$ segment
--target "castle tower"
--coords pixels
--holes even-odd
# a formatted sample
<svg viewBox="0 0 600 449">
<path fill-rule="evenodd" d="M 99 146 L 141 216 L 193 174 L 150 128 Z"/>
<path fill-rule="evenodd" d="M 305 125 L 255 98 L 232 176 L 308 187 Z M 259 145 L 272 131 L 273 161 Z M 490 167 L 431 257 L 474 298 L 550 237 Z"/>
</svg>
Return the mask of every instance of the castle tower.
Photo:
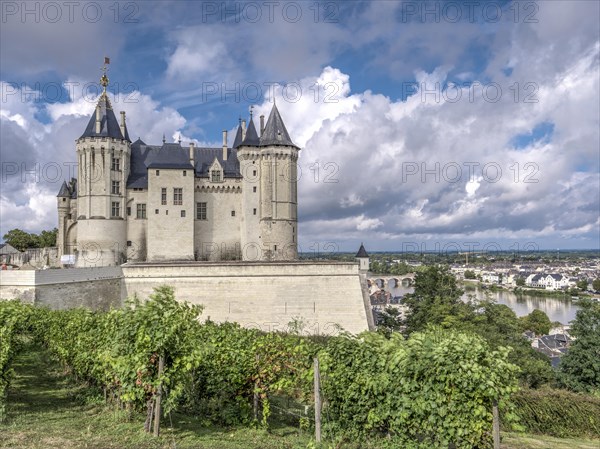
<svg viewBox="0 0 600 449">
<path fill-rule="evenodd" d="M 68 253 L 66 238 L 67 230 L 67 222 L 71 207 L 71 198 L 72 194 L 69 190 L 66 181 L 63 183 L 57 196 L 58 220 L 58 227 L 57 240 L 56 244 L 58 249 L 59 257 Z"/>
<path fill-rule="evenodd" d="M 361 242 L 361 245 L 356 255 L 357 256 L 355 256 L 359 263 L 359 271 L 366 273 L 369 269 L 369 256 L 365 249 L 363 244 Z"/>
<path fill-rule="evenodd" d="M 245 260 L 257 260 L 253 248 L 260 248 L 261 253 L 260 260 L 292 260 L 297 258 L 297 162 L 299 149 L 292 141 L 275 104 L 259 138 L 251 116 L 245 137 L 238 149 L 238 157 L 240 161 L 240 169 L 244 179 L 243 194 L 243 210 L 246 221 L 242 225 L 242 255 Z"/>
<path fill-rule="evenodd" d="M 125 121 L 125 114 L 121 112 L 121 123 L 117 120 L 106 91 L 109 82 L 105 67 L 100 82 L 103 87 L 103 91 L 99 98 L 95 109 L 84 132 L 76 142 L 76 149 L 78 161 L 77 206 L 78 211 L 77 224 L 77 266 L 102 266 L 119 265 L 125 261 L 126 245 L 126 182 L 129 175 L 131 145 Z"/>
<path fill-rule="evenodd" d="M 297 163 L 299 148 L 292 142 L 275 103 L 260 138 L 262 171 L 261 178 L 261 237 L 264 248 L 268 248 L 265 255 L 266 260 L 291 260 L 297 258 Z"/>
<path fill-rule="evenodd" d="M 248 126 L 246 130 L 245 121 L 241 121 L 234 140 L 233 148 L 237 150 L 237 155 L 240 165 L 240 172 L 243 178 L 241 223 L 240 228 L 241 235 L 240 242 L 243 261 L 257 261 L 263 259 L 263 251 L 260 233 L 260 202 L 261 194 L 260 189 L 261 165 L 260 141 L 251 115 Z"/>
</svg>

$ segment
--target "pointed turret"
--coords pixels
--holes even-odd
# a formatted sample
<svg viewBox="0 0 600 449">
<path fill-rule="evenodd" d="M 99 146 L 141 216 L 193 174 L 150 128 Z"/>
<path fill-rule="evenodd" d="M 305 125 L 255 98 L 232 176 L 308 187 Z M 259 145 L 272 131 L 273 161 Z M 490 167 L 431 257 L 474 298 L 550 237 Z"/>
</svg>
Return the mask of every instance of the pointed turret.
<svg viewBox="0 0 600 449">
<path fill-rule="evenodd" d="M 250 117 L 249 125 L 248 126 L 245 137 L 241 145 L 246 146 L 259 146 L 261 143 L 253 121 L 252 117 Z"/>
<path fill-rule="evenodd" d="M 70 192 L 68 187 L 66 181 L 64 181 L 57 195 L 58 198 L 70 198 L 71 196 L 71 192 Z"/>
<path fill-rule="evenodd" d="M 368 258 L 369 256 L 364 247 L 363 243 L 361 243 L 361 245 L 355 257 L 358 258 Z"/>
<path fill-rule="evenodd" d="M 241 123 L 241 119 L 237 130 L 234 140 L 232 148 L 234 149 L 241 145 L 241 144 L 243 140 L 243 132 Z"/>
<path fill-rule="evenodd" d="M 79 138 L 92 137 L 110 137 L 131 142 L 125 125 L 123 122 L 123 128 L 125 132 L 125 137 L 123 134 L 119 123 L 115 115 L 108 97 L 104 91 L 98 100 L 96 108 L 90 119 L 84 132 Z"/>
<path fill-rule="evenodd" d="M 369 256 L 365 249 L 364 245 L 361 242 L 361 245 L 356 255 L 357 256 L 355 256 L 359 263 L 359 270 L 362 272 L 367 272 L 369 269 Z"/>
<path fill-rule="evenodd" d="M 260 145 L 263 146 L 271 145 L 282 146 L 292 146 L 297 148 L 297 146 L 292 142 L 288 132 L 283 121 L 276 105 L 274 104 L 263 132 L 260 138 Z"/>
</svg>

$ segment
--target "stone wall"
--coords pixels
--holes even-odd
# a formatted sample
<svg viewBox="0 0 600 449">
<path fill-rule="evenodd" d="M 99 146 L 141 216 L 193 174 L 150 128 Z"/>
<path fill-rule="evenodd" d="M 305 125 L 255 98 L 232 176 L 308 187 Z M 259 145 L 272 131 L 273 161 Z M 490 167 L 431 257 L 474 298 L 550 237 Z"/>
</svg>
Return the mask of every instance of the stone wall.
<svg viewBox="0 0 600 449">
<path fill-rule="evenodd" d="M 59 269 L 0 272 L 0 300 L 20 298 L 24 302 L 56 309 L 84 307 L 96 310 L 107 310 L 111 307 L 119 307 L 127 297 L 137 296 L 145 300 L 153 291 L 154 287 L 167 284 L 174 287 L 177 300 L 204 305 L 203 318 L 219 322 L 234 321 L 246 327 L 260 328 L 265 331 L 276 330 L 287 330 L 292 322 L 299 322 L 305 334 L 337 334 L 341 328 L 354 334 L 374 327 L 364 273 L 360 275 L 357 263 L 325 262 L 191 262 L 130 263 L 117 267 Z"/>
<path fill-rule="evenodd" d="M 83 307 L 95 310 L 107 310 L 121 305 L 121 295 L 122 273 L 120 267 L 104 267 L 100 268 L 84 268 L 14 271 L 0 271 L 0 300 L 19 299 L 26 303 L 47 307 L 56 310 Z"/>
<path fill-rule="evenodd" d="M 357 264 L 329 262 L 297 262 L 272 262 L 170 263 L 160 264 L 144 263 L 123 265 L 123 297 L 137 295 L 141 298 L 147 298 L 152 292 L 154 287 L 165 284 L 173 286 L 178 299 L 205 306 L 203 317 L 219 322 L 235 321 L 246 327 L 255 327 L 264 330 L 285 330 L 291 322 L 298 319 L 304 323 L 304 332 L 314 334 L 334 334 L 339 332 L 338 326 L 351 333 L 358 333 L 373 327 L 369 319 L 370 309 L 367 295 L 365 299 Z"/>
</svg>

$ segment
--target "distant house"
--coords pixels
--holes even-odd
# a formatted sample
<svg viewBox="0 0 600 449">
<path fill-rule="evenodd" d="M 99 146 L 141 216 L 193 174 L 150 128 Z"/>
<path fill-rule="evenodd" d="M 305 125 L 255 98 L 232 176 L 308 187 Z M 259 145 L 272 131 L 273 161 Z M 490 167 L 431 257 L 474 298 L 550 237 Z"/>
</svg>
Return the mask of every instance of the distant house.
<svg viewBox="0 0 600 449">
<path fill-rule="evenodd" d="M 0 243 L 0 256 L 9 255 L 20 253 L 20 252 L 11 245 L 8 243 Z"/>
<path fill-rule="evenodd" d="M 16 249 L 11 245 L 7 243 L 1 243 L 0 246 L 0 263 L 5 264 L 10 263 L 11 261 L 11 256 L 15 255 L 16 254 L 20 254 L 21 252 Z"/>
<path fill-rule="evenodd" d="M 534 274 L 530 274 L 526 279 L 526 285 L 531 287 L 542 288 L 550 290 L 556 290 L 566 288 L 569 286 L 570 282 L 569 278 L 560 274 L 551 274 L 538 273 Z"/>
<path fill-rule="evenodd" d="M 502 275 L 494 272 L 484 272 L 480 275 L 482 276 L 482 281 L 485 282 L 490 283 L 497 284 L 501 283 Z"/>
</svg>

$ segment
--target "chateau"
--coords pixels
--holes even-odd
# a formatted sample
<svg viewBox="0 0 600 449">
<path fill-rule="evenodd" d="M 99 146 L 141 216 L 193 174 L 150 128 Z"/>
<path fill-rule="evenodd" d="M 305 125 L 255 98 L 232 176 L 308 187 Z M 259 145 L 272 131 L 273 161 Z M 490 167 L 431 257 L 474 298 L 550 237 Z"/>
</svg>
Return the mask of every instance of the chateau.
<svg viewBox="0 0 600 449">
<path fill-rule="evenodd" d="M 266 122 L 261 115 L 259 133 L 250 114 L 249 122 L 240 120 L 232 147 L 227 145 L 227 131 L 223 131 L 223 143 L 221 148 L 202 148 L 163 141 L 161 145 L 150 145 L 139 139 L 132 143 L 127 126 L 125 112 L 121 112 L 118 121 L 106 91 L 108 80 L 105 72 L 101 79 L 103 91 L 86 128 L 76 142 L 78 178 L 64 182 L 57 196 L 58 214 L 58 251 L 61 256 L 71 256 L 79 267 L 112 266 L 128 262 L 189 261 L 271 261 L 295 260 L 297 256 L 297 161 L 299 149 L 292 141 L 275 104 Z"/>
</svg>

